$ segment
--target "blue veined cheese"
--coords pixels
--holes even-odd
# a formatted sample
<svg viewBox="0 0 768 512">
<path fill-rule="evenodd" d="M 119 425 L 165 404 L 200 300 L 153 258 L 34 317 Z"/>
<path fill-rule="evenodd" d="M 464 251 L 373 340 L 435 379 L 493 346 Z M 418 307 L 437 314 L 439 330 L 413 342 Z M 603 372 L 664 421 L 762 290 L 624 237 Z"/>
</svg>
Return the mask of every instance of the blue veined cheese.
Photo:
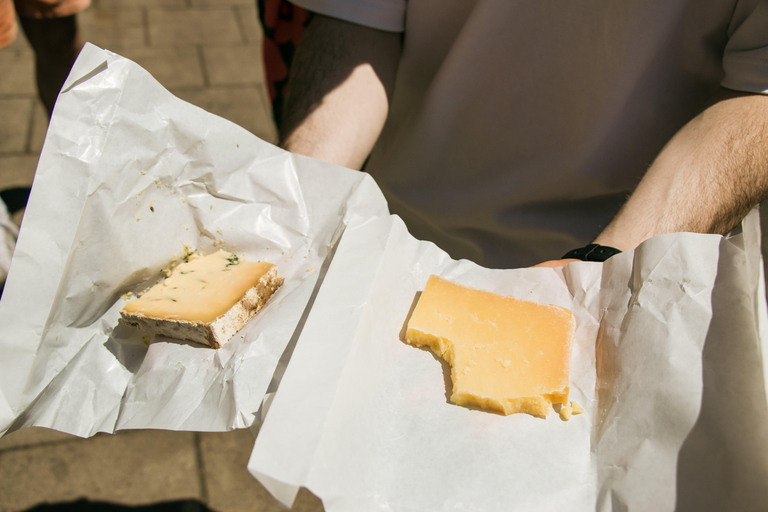
<svg viewBox="0 0 768 512">
<path fill-rule="evenodd" d="M 148 334 L 154 334 L 201 343 L 219 349 L 259 310 L 283 283 L 283 278 L 278 275 L 275 265 L 265 262 L 251 262 L 242 260 L 232 253 L 220 250 L 215 253 L 203 257 L 193 254 L 188 261 L 177 266 L 167 278 L 147 291 L 139 298 L 126 304 L 120 313 L 124 322 L 141 329 Z"/>
</svg>

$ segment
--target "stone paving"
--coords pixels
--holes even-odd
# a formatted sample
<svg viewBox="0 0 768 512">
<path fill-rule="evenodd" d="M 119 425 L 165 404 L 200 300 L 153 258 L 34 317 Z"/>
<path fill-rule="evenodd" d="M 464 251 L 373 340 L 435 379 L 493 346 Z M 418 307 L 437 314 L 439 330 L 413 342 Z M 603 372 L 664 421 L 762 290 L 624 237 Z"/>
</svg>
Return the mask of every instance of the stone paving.
<svg viewBox="0 0 768 512">
<path fill-rule="evenodd" d="M 21 430 L 0 439 L 0 512 L 18 512 L 43 503 L 63 503 L 79 499 L 135 505 L 191 499 L 215 511 L 273 511 L 284 510 L 245 469 L 254 441 L 249 430 L 220 433 L 204 433 L 133 430 L 82 439 L 46 429 L 34 428 Z M 254 0 L 93 0 L 93 5 L 79 17 L 83 39 L 138 62 L 175 95 L 238 124 L 265 140 L 274 141 L 276 132 L 270 117 L 259 52 L 260 36 Z M 21 33 L 14 43 L 0 51 L 0 189 L 31 184 L 46 132 L 47 116 L 36 96 L 32 52 Z M 306 512 L 323 510 L 319 500 L 303 489 L 293 509 Z"/>
</svg>

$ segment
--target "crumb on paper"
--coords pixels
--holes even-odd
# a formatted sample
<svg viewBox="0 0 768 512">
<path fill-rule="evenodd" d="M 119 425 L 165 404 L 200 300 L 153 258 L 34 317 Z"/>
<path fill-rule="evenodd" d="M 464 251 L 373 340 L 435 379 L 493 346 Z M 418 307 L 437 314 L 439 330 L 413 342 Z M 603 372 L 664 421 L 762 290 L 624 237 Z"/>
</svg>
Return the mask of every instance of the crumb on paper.
<svg viewBox="0 0 768 512">
<path fill-rule="evenodd" d="M 213 247 L 218 247 L 224 244 L 224 240 L 220 239 L 216 239 L 213 243 Z"/>
<path fill-rule="evenodd" d="M 189 230 L 189 226 L 185 225 L 184 224 L 183 229 L 188 231 Z"/>
<path fill-rule="evenodd" d="M 196 249 L 192 249 L 188 244 L 183 244 L 184 252 L 182 258 L 184 262 L 188 262 L 198 258 L 200 256 Z"/>
<path fill-rule="evenodd" d="M 181 197 L 181 202 L 184 203 L 188 202 L 187 201 L 187 198 L 184 196 Z"/>
<path fill-rule="evenodd" d="M 213 209 L 213 205 L 211 204 L 209 208 L 211 211 Z"/>
<path fill-rule="evenodd" d="M 170 261 L 168 266 L 161 269 L 161 271 L 166 277 L 170 277 L 172 273 L 174 268 L 178 265 L 179 260 L 179 256 L 174 256 Z"/>
<path fill-rule="evenodd" d="M 123 300 L 128 300 L 132 297 L 132 293 L 133 292 L 129 291 L 125 293 L 121 296 L 122 301 Z"/>
<path fill-rule="evenodd" d="M 217 228 L 219 229 L 216 229 L 216 231 L 218 234 L 223 236 L 223 232 L 221 228 Z"/>
<path fill-rule="evenodd" d="M 145 333 L 143 333 L 143 338 L 145 346 L 149 346 L 151 340 L 149 335 Z"/>
<path fill-rule="evenodd" d="M 143 215 L 139 214 L 136 219 L 137 223 L 138 222 L 141 220 L 142 216 Z"/>
<path fill-rule="evenodd" d="M 176 255 L 172 258 L 167 266 L 161 269 L 161 271 L 166 277 L 170 277 L 174 269 L 181 263 L 186 263 L 200 257 L 199 253 L 195 250 L 191 248 L 188 244 L 183 244 L 183 252 L 180 256 Z"/>
<path fill-rule="evenodd" d="M 310 272 L 314 269 L 311 267 L 307 269 L 306 268 L 306 272 Z"/>
<path fill-rule="evenodd" d="M 155 211 L 155 209 L 154 205 L 155 201 L 154 200 L 150 202 L 149 207 L 150 211 L 153 212 Z"/>
<path fill-rule="evenodd" d="M 142 175 L 146 175 L 147 173 L 147 171 L 145 170 L 140 170 L 140 172 Z"/>
<path fill-rule="evenodd" d="M 584 412 L 581 406 L 580 406 L 575 402 L 572 401 L 570 405 L 566 406 L 561 406 L 559 412 L 560 417 L 564 421 L 570 420 L 572 416 L 581 414 Z"/>
</svg>

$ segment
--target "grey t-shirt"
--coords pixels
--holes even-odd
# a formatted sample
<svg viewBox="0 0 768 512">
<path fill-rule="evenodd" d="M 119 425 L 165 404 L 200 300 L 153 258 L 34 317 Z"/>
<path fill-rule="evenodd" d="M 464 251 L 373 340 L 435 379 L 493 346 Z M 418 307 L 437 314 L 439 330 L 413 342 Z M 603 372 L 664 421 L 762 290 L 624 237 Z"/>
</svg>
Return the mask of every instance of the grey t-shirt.
<svg viewBox="0 0 768 512">
<path fill-rule="evenodd" d="M 764 0 L 599 0 L 587 3 L 572 1 L 482 0 L 297 0 L 300 6 L 383 30 L 404 31 L 404 46 L 388 120 L 366 167 L 387 196 L 392 212 L 402 216 L 413 235 L 433 241 L 457 258 L 468 258 L 490 267 L 517 267 L 557 258 L 570 249 L 587 244 L 607 224 L 672 134 L 703 110 L 720 86 L 747 92 L 768 93 L 768 3 Z"/>
</svg>

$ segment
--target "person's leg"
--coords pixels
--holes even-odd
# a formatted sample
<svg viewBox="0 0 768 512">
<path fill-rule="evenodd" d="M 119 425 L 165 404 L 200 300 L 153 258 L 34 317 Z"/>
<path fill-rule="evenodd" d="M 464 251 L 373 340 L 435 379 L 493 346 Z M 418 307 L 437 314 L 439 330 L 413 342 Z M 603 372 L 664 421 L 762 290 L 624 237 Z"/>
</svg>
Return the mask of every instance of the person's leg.
<svg viewBox="0 0 768 512">
<path fill-rule="evenodd" d="M 13 0 L 23 31 L 35 53 L 36 61 L 36 76 L 39 95 L 50 117 L 53 110 L 56 99 L 82 46 L 79 34 L 76 15 L 90 5 L 90 0 Z"/>
<path fill-rule="evenodd" d="M 19 20 L 23 31 L 35 53 L 36 61 L 36 78 L 39 96 L 45 107 L 50 118 L 52 114 L 56 99 L 73 65 L 82 46 L 79 36 L 75 14 L 67 16 L 58 18 L 35 18 L 20 16 Z"/>
</svg>

